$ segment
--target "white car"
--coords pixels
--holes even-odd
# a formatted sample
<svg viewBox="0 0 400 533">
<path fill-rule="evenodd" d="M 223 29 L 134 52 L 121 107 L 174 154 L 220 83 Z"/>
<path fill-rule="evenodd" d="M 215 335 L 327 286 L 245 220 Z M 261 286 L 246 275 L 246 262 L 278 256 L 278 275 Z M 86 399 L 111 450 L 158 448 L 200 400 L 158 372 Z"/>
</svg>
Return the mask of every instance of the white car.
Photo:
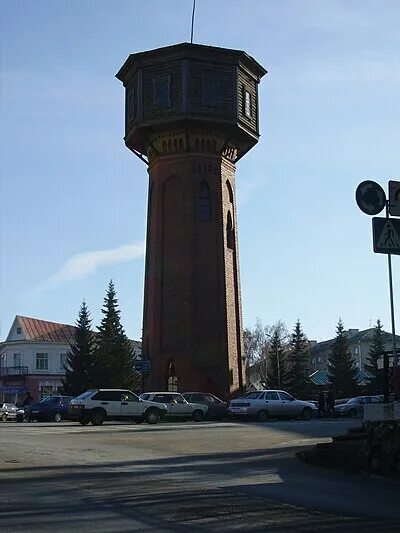
<svg viewBox="0 0 400 533">
<path fill-rule="evenodd" d="M 269 417 L 278 418 L 301 418 L 305 420 L 309 420 L 317 413 L 317 407 L 313 403 L 296 399 L 285 391 L 277 390 L 264 390 L 262 391 L 255 391 L 247 394 L 243 397 L 230 401 L 228 409 L 228 413 L 233 416 L 242 416 L 254 417 L 259 421 L 266 421 Z"/>
<path fill-rule="evenodd" d="M 164 418 L 176 418 L 191 419 L 196 422 L 199 422 L 203 420 L 209 407 L 206 405 L 188 402 L 181 394 L 174 392 L 149 392 L 141 394 L 141 399 L 163 404 L 167 406 L 167 412 Z"/>
<path fill-rule="evenodd" d="M 139 423 L 145 421 L 150 424 L 155 424 L 167 411 L 167 407 L 162 404 L 149 401 L 144 401 L 131 391 L 123 389 L 92 389 L 87 391 L 71 401 L 69 407 L 69 414 L 72 419 L 76 420 L 82 425 L 86 425 L 90 422 L 94 425 L 100 425 L 106 420 L 132 420 Z"/>
<path fill-rule="evenodd" d="M 0 420 L 4 421 L 4 422 L 8 420 L 9 419 L 16 419 L 16 415 L 18 409 L 15 404 L 7 403 L 0 403 Z"/>
</svg>

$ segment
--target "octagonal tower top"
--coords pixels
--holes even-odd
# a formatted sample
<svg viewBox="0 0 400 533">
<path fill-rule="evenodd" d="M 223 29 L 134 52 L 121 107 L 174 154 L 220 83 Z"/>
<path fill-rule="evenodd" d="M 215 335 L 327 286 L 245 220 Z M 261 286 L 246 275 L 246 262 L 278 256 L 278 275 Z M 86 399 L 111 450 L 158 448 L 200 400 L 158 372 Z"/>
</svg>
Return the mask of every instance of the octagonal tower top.
<svg viewBox="0 0 400 533">
<path fill-rule="evenodd" d="M 216 130 L 225 136 L 226 144 L 235 147 L 238 159 L 257 143 L 259 137 L 258 102 L 258 83 L 267 71 L 249 55 L 242 51 L 195 44 L 183 43 L 130 55 L 115 77 L 123 82 L 126 92 L 125 127 L 125 142 L 128 148 L 139 154 L 147 154 L 155 134 L 172 128 L 192 128 Z"/>
</svg>

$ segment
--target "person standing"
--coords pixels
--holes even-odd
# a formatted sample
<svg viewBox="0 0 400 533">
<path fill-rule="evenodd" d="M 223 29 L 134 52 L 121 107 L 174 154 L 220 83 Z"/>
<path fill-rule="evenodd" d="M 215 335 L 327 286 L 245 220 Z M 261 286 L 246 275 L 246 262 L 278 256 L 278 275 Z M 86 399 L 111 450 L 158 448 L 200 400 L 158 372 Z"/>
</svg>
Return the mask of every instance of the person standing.
<svg viewBox="0 0 400 533">
<path fill-rule="evenodd" d="M 27 391 L 26 396 L 23 401 L 22 404 L 23 407 L 28 407 L 33 402 L 33 398 L 30 394 L 30 392 L 28 392 Z"/>
<path fill-rule="evenodd" d="M 318 418 L 320 418 L 324 415 L 326 407 L 325 394 L 323 390 L 321 390 L 319 394 L 318 401 Z"/>
<path fill-rule="evenodd" d="M 335 405 L 335 397 L 334 392 L 332 388 L 330 388 L 328 392 L 327 399 L 328 415 L 334 417 L 335 415 L 335 409 L 334 411 Z"/>
</svg>

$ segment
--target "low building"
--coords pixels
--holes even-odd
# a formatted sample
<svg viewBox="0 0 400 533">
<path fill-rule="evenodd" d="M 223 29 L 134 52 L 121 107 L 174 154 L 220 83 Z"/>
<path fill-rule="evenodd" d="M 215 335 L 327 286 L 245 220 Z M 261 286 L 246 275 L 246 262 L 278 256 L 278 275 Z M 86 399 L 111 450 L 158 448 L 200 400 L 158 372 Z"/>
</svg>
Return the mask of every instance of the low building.
<svg viewBox="0 0 400 533">
<path fill-rule="evenodd" d="M 328 361 L 336 338 L 333 338 L 328 340 L 320 342 L 313 340 L 309 341 L 309 347 L 310 357 L 309 364 L 310 378 L 316 386 L 327 388 L 329 386 L 328 369 Z M 350 329 L 346 332 L 349 345 L 349 350 L 353 357 L 357 367 L 359 380 L 361 384 L 365 384 L 370 374 L 364 369 L 368 360 L 368 356 L 372 341 L 374 328 L 370 328 L 365 330 Z M 247 371 L 247 389 L 249 390 L 265 388 L 266 378 L 266 362 L 265 361 L 259 361 L 249 367 Z M 384 346 L 385 351 L 392 351 L 393 344 L 392 335 L 387 332 L 383 332 Z M 400 336 L 396 336 L 397 345 L 400 350 Z"/>
<path fill-rule="evenodd" d="M 374 328 L 370 328 L 365 330 L 350 329 L 346 332 L 349 346 L 349 350 L 352 355 L 359 372 L 363 372 L 368 360 L 368 356 L 373 337 Z M 311 344 L 310 350 L 310 369 L 312 372 L 321 371 L 327 371 L 329 357 L 332 352 L 332 348 L 336 339 L 334 338 L 328 340 Z M 385 351 L 392 350 L 393 342 L 392 335 L 387 332 L 382 332 L 385 347 Z M 400 348 L 400 336 L 395 337 Z"/>
<path fill-rule="evenodd" d="M 67 355 L 74 340 L 75 326 L 57 323 L 16 315 L 6 340 L 0 343 L 0 401 L 15 403 L 23 399 L 28 390 L 35 400 L 39 400 L 49 395 L 59 392 L 62 386 L 62 380 L 65 375 L 65 366 L 67 359 Z M 135 357 L 141 356 L 141 343 L 137 341 L 131 341 Z"/>
</svg>

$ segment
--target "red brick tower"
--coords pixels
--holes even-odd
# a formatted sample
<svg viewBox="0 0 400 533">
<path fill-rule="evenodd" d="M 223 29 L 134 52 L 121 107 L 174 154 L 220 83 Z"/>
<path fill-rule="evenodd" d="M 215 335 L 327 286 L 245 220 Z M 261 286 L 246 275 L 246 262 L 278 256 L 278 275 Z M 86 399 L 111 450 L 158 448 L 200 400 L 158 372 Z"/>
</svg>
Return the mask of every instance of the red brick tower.
<svg viewBox="0 0 400 533">
<path fill-rule="evenodd" d="M 117 75 L 126 88 L 125 144 L 148 165 L 149 184 L 143 330 L 143 355 L 151 361 L 151 371 L 145 382 L 146 390 L 210 391 L 225 399 L 241 390 L 245 383 L 236 206 L 235 163 L 258 142 L 258 83 L 266 71 L 251 57 L 241 51 L 185 43 L 129 56 Z"/>
</svg>

